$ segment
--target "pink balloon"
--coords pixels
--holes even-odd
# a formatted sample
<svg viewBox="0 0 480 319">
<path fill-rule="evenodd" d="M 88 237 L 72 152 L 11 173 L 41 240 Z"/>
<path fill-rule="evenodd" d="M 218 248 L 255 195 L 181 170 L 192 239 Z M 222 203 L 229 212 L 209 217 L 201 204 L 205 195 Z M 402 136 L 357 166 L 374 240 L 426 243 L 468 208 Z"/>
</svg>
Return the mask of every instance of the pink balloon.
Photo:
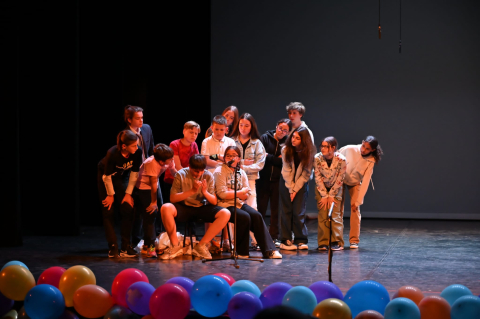
<svg viewBox="0 0 480 319">
<path fill-rule="evenodd" d="M 149 283 L 148 277 L 140 270 L 133 268 L 129 268 L 120 272 L 115 278 L 113 282 L 111 292 L 112 290 L 112 296 L 117 304 L 124 307 L 128 308 L 126 300 L 126 293 L 128 289 L 133 283 L 142 281 L 148 283 Z"/>
<path fill-rule="evenodd" d="M 168 283 L 157 288 L 151 297 L 149 303 L 149 308 L 152 316 L 156 319 L 183 319 L 188 315 L 191 303 L 189 295 L 185 288 L 177 284 Z"/>
<path fill-rule="evenodd" d="M 63 273 L 67 270 L 66 269 L 61 267 L 55 266 L 56 267 L 51 267 L 45 270 L 39 277 L 37 283 L 37 285 L 44 284 L 48 284 L 53 286 L 57 288 L 59 288 L 59 283 Z"/>
<path fill-rule="evenodd" d="M 223 273 L 217 273 L 213 275 L 218 276 L 226 280 L 231 287 L 232 285 L 232 284 L 236 282 L 234 278 L 227 274 Z"/>
</svg>

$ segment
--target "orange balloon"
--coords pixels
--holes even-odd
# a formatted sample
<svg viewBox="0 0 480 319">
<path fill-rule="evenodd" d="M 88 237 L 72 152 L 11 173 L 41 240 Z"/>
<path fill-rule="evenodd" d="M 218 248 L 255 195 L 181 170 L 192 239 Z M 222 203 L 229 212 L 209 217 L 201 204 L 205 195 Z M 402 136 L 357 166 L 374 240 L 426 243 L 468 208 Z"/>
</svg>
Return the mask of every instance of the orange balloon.
<svg viewBox="0 0 480 319">
<path fill-rule="evenodd" d="M 392 300 L 399 297 L 407 298 L 413 301 L 417 306 L 424 297 L 424 296 L 420 289 L 416 287 L 406 285 L 408 286 L 403 286 L 392 296 Z"/>
<path fill-rule="evenodd" d="M 11 299 L 17 301 L 23 301 L 25 298 L 29 290 L 35 287 L 36 283 L 34 278 L 30 271 L 24 267 L 19 265 L 11 265 L 2 269 L 0 273 L 0 291 L 6 298 Z"/>
<path fill-rule="evenodd" d="M 384 316 L 380 313 L 376 311 L 372 310 L 365 310 L 356 315 L 358 316 L 356 316 L 354 319 L 384 319 Z"/>
<path fill-rule="evenodd" d="M 88 267 L 77 265 L 78 266 L 73 266 L 66 270 L 62 275 L 59 284 L 59 289 L 62 293 L 64 297 L 66 307 L 73 307 L 73 296 L 77 289 L 83 286 L 88 285 L 96 285 L 96 279 L 94 274 Z"/>
<path fill-rule="evenodd" d="M 348 305 L 344 301 L 334 298 L 329 298 L 324 300 L 317 304 L 312 313 L 312 316 L 316 318 L 327 319 L 352 319 L 351 311 Z"/>
<path fill-rule="evenodd" d="M 435 296 L 428 296 L 422 299 L 418 305 L 421 315 L 421 319 L 450 319 L 450 315 L 451 307 L 449 303 L 443 298 L 439 296 L 433 295 Z"/>
<path fill-rule="evenodd" d="M 76 290 L 73 296 L 73 305 L 76 311 L 82 316 L 88 318 L 94 318 L 103 317 L 110 309 L 114 304 L 113 298 L 111 296 L 105 289 L 99 286 L 95 285 L 84 285 Z"/>
</svg>

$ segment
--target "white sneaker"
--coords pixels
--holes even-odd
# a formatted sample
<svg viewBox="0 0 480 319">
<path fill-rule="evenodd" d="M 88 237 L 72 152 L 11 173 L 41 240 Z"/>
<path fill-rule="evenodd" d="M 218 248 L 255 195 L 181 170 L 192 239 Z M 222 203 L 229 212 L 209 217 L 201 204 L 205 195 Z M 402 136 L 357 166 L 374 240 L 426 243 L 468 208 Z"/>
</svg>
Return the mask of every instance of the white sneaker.
<svg viewBox="0 0 480 319">
<path fill-rule="evenodd" d="M 206 245 L 207 244 L 202 244 L 198 243 L 194 248 L 192 252 L 194 256 L 205 259 L 212 259 L 212 257 Z"/>
<path fill-rule="evenodd" d="M 298 250 L 308 250 L 308 245 L 304 243 L 299 243 L 298 246 Z"/>
<path fill-rule="evenodd" d="M 184 252 L 183 248 L 180 244 L 180 242 L 177 246 L 173 246 L 166 249 L 162 255 L 161 254 L 160 259 L 166 260 L 171 259 L 173 259 L 184 254 Z"/>
<path fill-rule="evenodd" d="M 263 258 L 270 259 L 282 259 L 282 256 L 278 251 L 274 250 L 276 251 L 271 251 L 267 252 L 265 257 Z"/>
<path fill-rule="evenodd" d="M 294 245 L 290 240 L 286 240 L 284 244 L 283 242 L 280 246 L 280 249 L 289 250 L 297 250 L 297 245 Z"/>
</svg>

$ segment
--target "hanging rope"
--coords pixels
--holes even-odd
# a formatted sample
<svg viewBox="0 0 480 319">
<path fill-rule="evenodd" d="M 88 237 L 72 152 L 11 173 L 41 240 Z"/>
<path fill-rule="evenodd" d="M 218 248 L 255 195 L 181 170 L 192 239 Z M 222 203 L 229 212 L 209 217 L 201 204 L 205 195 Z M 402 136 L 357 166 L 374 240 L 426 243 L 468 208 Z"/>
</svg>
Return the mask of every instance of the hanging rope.
<svg viewBox="0 0 480 319">
<path fill-rule="evenodd" d="M 401 53 L 401 48 L 402 42 L 401 38 L 402 38 L 401 32 L 402 28 L 401 20 L 402 8 L 402 0 L 400 0 L 400 4 L 399 17 L 399 53 Z"/>
<path fill-rule="evenodd" d="M 381 38 L 381 25 L 380 21 L 381 15 L 381 0 L 379 0 L 379 15 L 378 30 L 378 36 L 380 40 Z"/>
</svg>

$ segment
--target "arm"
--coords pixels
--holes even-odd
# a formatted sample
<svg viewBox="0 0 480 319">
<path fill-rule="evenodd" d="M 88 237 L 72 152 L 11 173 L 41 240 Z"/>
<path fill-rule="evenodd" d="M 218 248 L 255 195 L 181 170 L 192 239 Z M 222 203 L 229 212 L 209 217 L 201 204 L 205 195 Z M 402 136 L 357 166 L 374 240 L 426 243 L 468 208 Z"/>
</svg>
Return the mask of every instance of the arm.
<svg viewBox="0 0 480 319">
<path fill-rule="evenodd" d="M 320 157 L 316 155 L 314 159 L 314 171 L 316 187 L 322 198 L 327 197 L 327 193 L 326 188 L 321 175 L 320 169 L 321 165 L 321 161 Z"/>
<path fill-rule="evenodd" d="M 254 173 L 258 172 L 264 168 L 266 156 L 265 154 L 265 150 L 263 145 L 258 139 L 257 141 L 254 156 L 253 164 L 249 165 L 244 165 L 243 168 L 246 173 Z"/>
<path fill-rule="evenodd" d="M 342 187 L 343 185 L 343 181 L 345 176 L 346 170 L 346 160 L 339 158 L 338 159 L 338 163 L 340 167 L 335 181 L 334 182 L 329 192 L 329 197 L 335 198 Z"/>
<path fill-rule="evenodd" d="M 153 133 L 150 126 L 149 125 L 150 140 L 149 138 L 150 142 L 148 147 L 149 153 L 148 151 L 148 156 L 152 156 L 153 155 L 154 147 L 154 142 Z"/>
<path fill-rule="evenodd" d="M 178 155 L 174 155 L 173 159 L 175 164 L 176 169 L 179 170 L 183 168 L 181 165 L 180 159 Z"/>
<path fill-rule="evenodd" d="M 374 163 L 369 163 L 369 165 L 363 177 L 361 186 L 360 187 L 358 196 L 356 202 L 354 203 L 357 207 L 363 204 L 363 200 L 366 193 L 368 189 L 371 177 L 373 173 L 373 171 Z"/>
<path fill-rule="evenodd" d="M 215 205 L 217 204 L 218 200 L 215 194 L 214 183 L 212 178 L 208 183 L 206 179 L 203 179 L 202 182 L 202 193 L 206 199 L 210 204 Z"/>
<path fill-rule="evenodd" d="M 151 188 L 151 201 L 150 205 L 146 208 L 146 211 L 151 214 L 158 210 L 157 200 L 157 196 L 158 180 L 156 177 L 150 175 L 149 180 Z"/>
<path fill-rule="evenodd" d="M 302 169 L 302 171 L 301 175 L 295 182 L 293 188 L 292 187 L 293 192 L 297 193 L 304 185 L 304 184 L 309 182 L 312 171 L 312 167 L 310 167 L 304 168 L 302 164 L 300 164 L 298 169 Z"/>
<path fill-rule="evenodd" d="M 207 165 L 207 167 L 213 167 L 211 168 L 217 167 L 218 164 L 221 163 L 221 162 L 210 159 L 210 155 L 214 155 L 209 153 L 207 149 L 207 139 L 204 139 L 202 142 L 201 151 L 201 155 L 204 155 L 206 159 Z"/>
<path fill-rule="evenodd" d="M 194 182 L 191 189 L 190 190 L 177 193 L 171 192 L 170 197 L 170 199 L 171 203 L 175 203 L 178 202 L 183 201 L 189 197 L 194 195 L 196 194 L 201 183 L 199 182 Z"/>
<path fill-rule="evenodd" d="M 282 150 L 282 158 L 283 162 L 282 169 L 281 173 L 285 181 L 285 185 L 289 191 L 289 193 L 293 193 L 293 189 L 294 185 L 293 180 L 294 179 L 292 166 L 291 165 L 285 158 L 284 150 Z"/>
</svg>

